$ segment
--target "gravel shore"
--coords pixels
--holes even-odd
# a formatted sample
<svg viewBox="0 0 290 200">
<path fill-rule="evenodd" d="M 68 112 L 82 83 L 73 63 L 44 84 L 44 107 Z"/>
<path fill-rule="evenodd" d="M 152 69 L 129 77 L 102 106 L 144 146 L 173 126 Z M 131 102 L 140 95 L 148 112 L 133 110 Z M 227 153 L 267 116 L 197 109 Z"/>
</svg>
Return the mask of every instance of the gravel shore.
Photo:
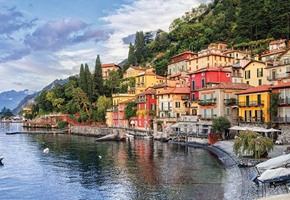
<svg viewBox="0 0 290 200">
<path fill-rule="evenodd" d="M 229 200 L 233 199 L 250 200 L 260 198 L 262 197 L 262 189 L 261 184 L 259 187 L 247 178 L 250 173 L 257 173 L 256 167 L 250 167 L 240 168 L 236 165 L 232 165 L 234 166 L 227 167 L 227 180 L 225 180 L 225 199 Z M 233 158 L 238 164 L 239 159 L 233 152 L 233 140 L 227 140 L 225 141 L 219 141 L 213 146 L 223 150 L 227 152 L 229 156 Z M 275 195 L 287 193 L 286 187 L 282 187 L 271 188 L 267 186 L 266 192 L 266 196 L 270 196 Z M 268 156 L 269 158 L 276 157 L 282 155 L 285 150 L 287 146 L 283 145 L 275 145 L 273 151 L 270 152 Z"/>
</svg>

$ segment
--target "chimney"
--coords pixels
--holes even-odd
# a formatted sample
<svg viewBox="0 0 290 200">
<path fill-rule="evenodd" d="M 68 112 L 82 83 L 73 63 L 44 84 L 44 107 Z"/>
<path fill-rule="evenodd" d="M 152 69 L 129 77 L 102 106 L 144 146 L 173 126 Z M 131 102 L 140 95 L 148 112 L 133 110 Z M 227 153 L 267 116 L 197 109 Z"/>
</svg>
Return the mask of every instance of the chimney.
<svg viewBox="0 0 290 200">
<path fill-rule="evenodd" d="M 254 60 L 258 61 L 259 59 L 259 54 L 255 54 L 254 56 Z"/>
</svg>

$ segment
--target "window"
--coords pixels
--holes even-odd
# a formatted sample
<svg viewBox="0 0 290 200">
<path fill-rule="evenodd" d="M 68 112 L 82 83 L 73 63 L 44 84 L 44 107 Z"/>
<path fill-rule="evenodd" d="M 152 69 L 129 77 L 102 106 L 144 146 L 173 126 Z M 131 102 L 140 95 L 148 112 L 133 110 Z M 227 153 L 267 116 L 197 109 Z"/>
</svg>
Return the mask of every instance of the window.
<svg viewBox="0 0 290 200">
<path fill-rule="evenodd" d="M 195 89 L 195 81 L 192 81 L 192 91 L 196 90 Z"/>
<path fill-rule="evenodd" d="M 259 79 L 258 81 L 258 85 L 262 85 L 262 79 Z"/>
<path fill-rule="evenodd" d="M 205 79 L 202 79 L 202 88 L 205 87 Z"/>
<path fill-rule="evenodd" d="M 251 78 L 250 75 L 250 70 L 246 70 L 245 73 L 245 79 L 250 79 Z"/>
<path fill-rule="evenodd" d="M 257 71 L 257 77 L 263 77 L 263 68 L 258 68 Z"/>
<path fill-rule="evenodd" d="M 175 102 L 175 106 L 176 108 L 180 108 L 180 102 Z"/>
<path fill-rule="evenodd" d="M 211 118 L 215 117 L 214 116 L 214 110 L 215 109 L 211 108 Z"/>
<path fill-rule="evenodd" d="M 226 98 L 226 99 L 230 99 L 230 94 L 228 93 L 225 94 Z"/>
<path fill-rule="evenodd" d="M 196 98 L 194 93 L 193 95 L 192 93 L 192 97 L 191 101 L 195 101 L 196 99 L 194 98 Z"/>
<path fill-rule="evenodd" d="M 226 77 L 230 77 L 230 73 L 226 73 Z"/>
<path fill-rule="evenodd" d="M 249 84 L 249 81 L 246 81 L 246 84 Z"/>
<path fill-rule="evenodd" d="M 168 98 L 170 98 L 170 94 L 168 94 Z"/>
<path fill-rule="evenodd" d="M 257 101 L 258 105 L 261 105 L 261 95 L 259 93 L 257 96 Z"/>
<path fill-rule="evenodd" d="M 230 108 L 228 106 L 226 109 L 226 115 L 230 115 Z"/>
</svg>

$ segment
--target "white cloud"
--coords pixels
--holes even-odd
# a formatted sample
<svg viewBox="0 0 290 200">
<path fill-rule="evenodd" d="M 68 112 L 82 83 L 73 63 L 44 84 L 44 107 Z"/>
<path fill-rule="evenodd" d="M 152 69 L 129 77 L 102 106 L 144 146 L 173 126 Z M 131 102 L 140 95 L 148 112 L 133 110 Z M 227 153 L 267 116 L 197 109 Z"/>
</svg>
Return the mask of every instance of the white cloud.
<svg viewBox="0 0 290 200">
<path fill-rule="evenodd" d="M 123 45 L 122 39 L 128 35 L 136 33 L 136 31 L 152 31 L 160 29 L 167 31 L 171 22 L 175 19 L 182 16 L 185 12 L 189 11 L 200 4 L 197 0 L 186 0 L 188 1 L 180 0 L 138 0 L 129 5 L 125 5 L 112 14 L 107 16 L 100 19 L 108 23 L 106 26 L 108 28 L 114 30 L 114 33 L 106 43 L 104 46 L 108 49 L 105 56 L 101 55 L 104 60 L 110 59 L 106 55 L 110 55 L 111 61 L 112 63 L 112 58 L 115 58 L 115 62 L 119 62 L 126 58 L 128 53 L 128 45 Z"/>
</svg>

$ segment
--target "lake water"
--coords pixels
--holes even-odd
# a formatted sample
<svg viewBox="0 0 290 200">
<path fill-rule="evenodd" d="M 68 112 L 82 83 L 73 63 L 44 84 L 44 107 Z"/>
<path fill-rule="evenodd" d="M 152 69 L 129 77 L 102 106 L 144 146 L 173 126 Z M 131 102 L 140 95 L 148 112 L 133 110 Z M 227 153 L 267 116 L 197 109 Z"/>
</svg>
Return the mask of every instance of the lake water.
<svg viewBox="0 0 290 200">
<path fill-rule="evenodd" d="M 144 139 L 131 139 L 125 142 L 96 142 L 94 138 L 71 135 L 29 134 L 6 135 L 4 132 L 22 128 L 19 124 L 0 124 L 0 157 L 4 157 L 3 164 L 0 168 L 0 199 L 45 200 L 77 200 L 102 199 L 107 200 L 175 199 L 224 199 L 224 182 L 226 178 L 225 169 L 215 156 L 202 149 L 191 148 Z M 47 146 L 50 150 L 47 155 L 42 152 Z"/>
</svg>

